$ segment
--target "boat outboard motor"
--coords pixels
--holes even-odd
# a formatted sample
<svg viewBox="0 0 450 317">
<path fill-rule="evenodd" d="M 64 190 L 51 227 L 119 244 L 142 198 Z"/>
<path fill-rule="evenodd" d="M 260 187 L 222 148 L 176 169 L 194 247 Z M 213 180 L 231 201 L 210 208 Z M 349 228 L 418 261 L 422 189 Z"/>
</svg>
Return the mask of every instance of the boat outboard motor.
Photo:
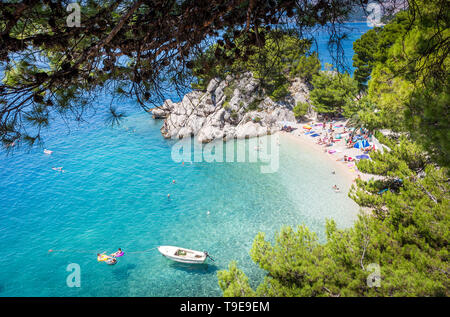
<svg viewBox="0 0 450 317">
<path fill-rule="evenodd" d="M 204 251 L 205 256 L 208 258 L 209 258 L 214 262 L 215 262 L 213 258 L 209 255 L 207 251 Z"/>
</svg>

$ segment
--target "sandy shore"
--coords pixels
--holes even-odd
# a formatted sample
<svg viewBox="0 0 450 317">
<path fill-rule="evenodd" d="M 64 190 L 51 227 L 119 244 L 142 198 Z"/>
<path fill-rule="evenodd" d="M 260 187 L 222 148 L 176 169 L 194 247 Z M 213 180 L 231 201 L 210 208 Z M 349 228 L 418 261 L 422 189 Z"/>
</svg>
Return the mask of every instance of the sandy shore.
<svg viewBox="0 0 450 317">
<path fill-rule="evenodd" d="M 279 132 L 280 137 L 286 137 L 298 143 L 300 147 L 307 147 L 315 151 L 328 158 L 336 173 L 344 177 L 349 183 L 353 183 L 356 178 L 359 177 L 364 180 L 378 177 L 376 175 L 366 174 L 359 171 L 356 166 L 355 162 L 343 162 L 344 155 L 354 158 L 358 155 L 364 154 L 360 149 L 354 148 L 347 148 L 345 144 L 345 139 L 349 134 L 343 134 L 345 123 L 345 121 L 334 121 L 333 126 L 335 136 L 341 133 L 342 139 L 330 147 L 317 144 L 319 138 L 323 138 L 328 130 L 324 130 L 321 126 L 314 126 L 317 122 L 312 122 L 305 124 L 291 124 L 292 127 L 297 128 L 292 132 Z M 304 134 L 309 131 L 302 127 L 306 125 L 313 127 L 310 131 L 315 131 L 320 136 L 314 137 Z M 373 140 L 379 149 L 378 143 L 374 138 Z M 328 150 L 334 150 L 334 153 L 330 154 Z"/>
</svg>

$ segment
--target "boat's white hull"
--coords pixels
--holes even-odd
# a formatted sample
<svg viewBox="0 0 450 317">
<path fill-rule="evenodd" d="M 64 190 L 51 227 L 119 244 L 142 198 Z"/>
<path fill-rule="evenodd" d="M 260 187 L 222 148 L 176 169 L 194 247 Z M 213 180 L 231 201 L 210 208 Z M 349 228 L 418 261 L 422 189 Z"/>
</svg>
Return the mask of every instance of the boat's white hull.
<svg viewBox="0 0 450 317">
<path fill-rule="evenodd" d="M 206 255 L 204 252 L 198 251 L 182 248 L 171 246 L 159 246 L 157 249 L 162 255 L 171 260 L 178 262 L 192 264 L 203 264 L 206 260 Z M 179 251 L 183 251 L 184 255 L 178 255 Z"/>
</svg>

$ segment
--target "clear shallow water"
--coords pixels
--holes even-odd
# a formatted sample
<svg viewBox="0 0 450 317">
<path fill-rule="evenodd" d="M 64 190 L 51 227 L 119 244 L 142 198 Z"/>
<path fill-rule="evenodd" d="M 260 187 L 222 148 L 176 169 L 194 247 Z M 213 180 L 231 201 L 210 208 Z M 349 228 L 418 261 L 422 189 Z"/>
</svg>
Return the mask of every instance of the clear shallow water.
<svg viewBox="0 0 450 317">
<path fill-rule="evenodd" d="M 161 123 L 143 114 L 131 116 L 120 128 L 84 127 L 61 138 L 55 135 L 48 138 L 46 147 L 55 151 L 51 156 L 43 154 L 42 148 L 1 158 L 0 199 L 0 238 L 3 255 L 0 259 L 0 296 L 221 296 L 216 275 L 218 270 L 225 269 L 231 260 L 236 260 L 253 281 L 261 281 L 264 273 L 252 262 L 248 254 L 254 237 L 260 231 L 265 231 L 269 239 L 284 225 L 306 224 L 323 239 L 325 218 L 334 218 L 342 228 L 354 222 L 358 208 L 344 193 L 336 194 L 330 188 L 335 182 L 344 187 L 330 172 L 326 159 L 299 148 L 286 139 L 280 139 L 280 166 L 278 172 L 271 174 L 261 174 L 259 163 L 178 163 L 171 160 L 171 146 L 175 141 L 164 140 L 159 133 Z M 164 244 L 177 245 L 200 250 L 207 250 L 217 262 L 197 267 L 173 263 L 165 259 L 155 250 L 145 253 L 130 253 L 121 258 L 115 267 L 96 262 L 96 251 L 114 251 L 119 247 L 131 252 L 145 250 Z M 81 268 L 81 288 L 66 287 L 66 266 L 71 263 L 78 263 Z M 84 251 L 79 253 L 48 253 L 48 249 Z M 63 165 L 65 173 L 58 173 L 50 168 Z M 93 250 L 91 255 L 84 250 Z"/>
<path fill-rule="evenodd" d="M 0 260 L 0 296 L 220 296 L 216 272 L 226 268 L 231 260 L 237 260 L 239 266 L 249 277 L 255 288 L 265 274 L 251 260 L 249 253 L 255 235 L 262 230 L 270 240 L 282 226 L 305 224 L 324 241 L 324 225 L 327 218 L 334 218 L 340 227 L 349 227 L 356 218 L 358 206 L 344 194 L 348 188 L 337 176 L 332 176 L 328 159 L 306 149 L 300 148 L 289 139 L 281 139 L 279 171 L 271 174 L 262 174 L 258 163 L 182 163 L 172 161 L 171 152 L 173 141 L 163 139 L 159 130 L 162 122 L 153 120 L 146 114 L 133 114 L 118 128 L 105 127 L 102 111 L 79 126 L 56 123 L 45 136 L 45 147 L 55 152 L 49 156 L 44 154 L 42 148 L 34 148 L 30 151 L 19 150 L 9 157 L 0 152 L 0 246 L 2 253 Z M 132 253 L 165 244 L 209 251 L 216 261 L 207 265 L 193 266 L 174 263 L 164 258 L 155 250 L 142 253 Z M 96 261 L 96 252 L 114 252 L 120 246 L 126 253 L 114 267 Z M 70 288 L 66 286 L 67 266 L 72 262 L 81 266 L 81 288 Z M 48 249 L 61 250 L 80 250 L 76 252 L 48 253 Z M 368 26 L 361 24 L 355 38 L 359 37 Z M 65 174 L 51 170 L 55 166 L 64 166 Z M 345 190 L 337 194 L 330 187 L 335 184 Z M 108 108 L 108 100 L 99 98 L 99 105 Z M 132 101 L 125 101 L 123 107 L 135 109 Z M 326 62 L 329 58 L 326 52 L 322 55 Z"/>
</svg>

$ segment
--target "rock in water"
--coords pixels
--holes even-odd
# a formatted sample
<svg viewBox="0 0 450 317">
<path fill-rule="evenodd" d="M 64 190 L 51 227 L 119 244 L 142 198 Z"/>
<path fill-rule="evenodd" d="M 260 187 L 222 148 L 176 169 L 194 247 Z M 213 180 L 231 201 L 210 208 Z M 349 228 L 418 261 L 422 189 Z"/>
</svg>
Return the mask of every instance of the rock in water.
<svg viewBox="0 0 450 317">
<path fill-rule="evenodd" d="M 309 92 L 308 86 L 299 79 L 292 81 L 289 88 L 290 94 L 281 102 L 275 102 L 267 96 L 263 96 L 261 83 L 249 72 L 233 77 L 229 75 L 224 81 L 216 77 L 210 81 L 205 92 L 193 91 L 185 95 L 181 102 L 175 103 L 167 99 L 162 106 L 152 110 L 154 119 L 165 119 L 161 131 L 162 135 L 167 138 L 183 138 L 195 135 L 200 142 L 207 143 L 217 139 L 249 138 L 271 134 L 281 129 L 285 122 L 296 122 L 292 109 L 298 101 L 308 102 Z"/>
</svg>

